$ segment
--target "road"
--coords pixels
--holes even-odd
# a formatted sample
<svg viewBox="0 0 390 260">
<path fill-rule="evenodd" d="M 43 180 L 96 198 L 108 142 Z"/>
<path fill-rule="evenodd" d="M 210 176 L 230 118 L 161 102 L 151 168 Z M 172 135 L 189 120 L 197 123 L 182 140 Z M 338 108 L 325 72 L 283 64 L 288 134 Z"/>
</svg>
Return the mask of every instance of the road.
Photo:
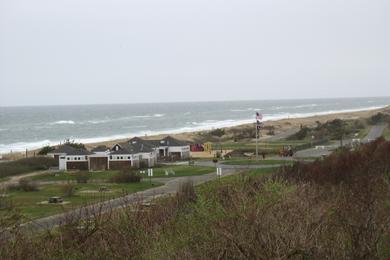
<svg viewBox="0 0 390 260">
<path fill-rule="evenodd" d="M 294 154 L 294 157 L 298 158 L 307 157 L 320 157 L 327 156 L 332 153 L 332 151 L 340 147 L 340 143 L 339 141 L 335 141 L 330 145 L 322 146 L 318 146 L 315 148 L 311 148 L 299 151 Z M 376 126 L 372 126 L 368 134 L 362 139 L 362 143 L 367 143 L 381 137 L 386 127 L 386 125 L 374 125 Z M 351 140 L 344 140 L 343 143 L 345 145 L 349 144 L 353 141 Z"/>
<path fill-rule="evenodd" d="M 383 124 L 379 124 L 381 125 L 376 125 L 372 127 L 367 135 L 367 136 L 362 139 L 362 143 L 367 143 L 378 138 L 383 135 L 383 133 L 387 125 Z"/>
</svg>

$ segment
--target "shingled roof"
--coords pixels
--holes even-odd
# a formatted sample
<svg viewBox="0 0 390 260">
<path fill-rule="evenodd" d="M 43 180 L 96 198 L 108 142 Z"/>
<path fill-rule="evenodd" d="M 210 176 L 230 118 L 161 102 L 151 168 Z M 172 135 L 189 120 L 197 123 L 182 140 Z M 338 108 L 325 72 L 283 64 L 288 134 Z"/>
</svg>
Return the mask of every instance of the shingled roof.
<svg viewBox="0 0 390 260">
<path fill-rule="evenodd" d="M 58 148 L 48 154 L 58 154 L 75 155 L 88 155 L 92 154 L 92 153 L 84 149 L 78 149 L 73 147 L 69 145 L 62 145 L 58 147 Z"/>
</svg>

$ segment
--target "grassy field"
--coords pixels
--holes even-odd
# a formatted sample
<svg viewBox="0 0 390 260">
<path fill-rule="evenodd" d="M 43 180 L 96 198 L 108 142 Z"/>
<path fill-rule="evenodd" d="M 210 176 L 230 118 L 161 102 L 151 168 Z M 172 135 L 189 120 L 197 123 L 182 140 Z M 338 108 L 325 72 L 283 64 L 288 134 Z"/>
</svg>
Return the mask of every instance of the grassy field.
<svg viewBox="0 0 390 260">
<path fill-rule="evenodd" d="M 140 182 L 142 183 L 114 184 L 74 184 L 75 190 L 75 195 L 66 198 L 63 189 L 64 185 L 59 184 L 41 185 L 38 191 L 27 192 L 23 191 L 12 191 L 8 192 L 8 198 L 11 202 L 14 209 L 21 213 L 26 219 L 26 220 L 39 218 L 56 214 L 85 205 L 118 197 L 155 187 L 162 185 L 158 183 Z M 61 196 L 67 204 L 60 205 L 50 204 L 41 204 L 41 202 L 46 202 L 52 196 Z M 104 193 L 99 192 L 99 188 L 103 186 L 105 187 L 110 191 Z M 0 216 L 8 211 L 10 209 L 0 209 Z"/>
<path fill-rule="evenodd" d="M 154 168 L 154 174 L 153 178 L 168 177 L 193 176 L 196 175 L 208 174 L 216 170 L 212 167 L 210 167 L 180 165 L 178 166 L 166 166 Z M 31 179 L 42 181 L 57 181 L 76 180 L 77 175 L 80 172 L 61 172 L 57 173 L 47 173 L 40 175 L 35 176 Z M 114 175 L 118 173 L 118 171 L 103 171 L 99 172 L 90 172 L 90 180 L 103 180 L 107 181 Z M 165 171 L 172 171 L 176 174 L 167 176 L 165 175 Z M 143 174 L 143 178 L 148 178 L 147 173 Z"/>
<path fill-rule="evenodd" d="M 266 160 L 268 159 L 262 160 L 264 159 L 259 160 L 242 158 L 240 159 L 233 159 L 222 161 L 223 164 L 230 165 L 267 165 L 286 164 L 291 164 L 292 162 L 293 161 L 287 160 Z"/>
</svg>

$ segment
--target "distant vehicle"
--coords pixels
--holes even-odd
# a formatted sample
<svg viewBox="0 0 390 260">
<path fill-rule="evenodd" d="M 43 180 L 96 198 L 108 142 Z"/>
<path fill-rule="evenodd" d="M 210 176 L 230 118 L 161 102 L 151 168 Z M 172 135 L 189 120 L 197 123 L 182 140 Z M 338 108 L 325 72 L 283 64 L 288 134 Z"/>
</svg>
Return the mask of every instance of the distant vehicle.
<svg viewBox="0 0 390 260">
<path fill-rule="evenodd" d="M 53 204 L 62 203 L 63 201 L 64 200 L 60 197 L 56 196 L 54 197 L 50 197 L 48 200 L 49 203 Z"/>
</svg>

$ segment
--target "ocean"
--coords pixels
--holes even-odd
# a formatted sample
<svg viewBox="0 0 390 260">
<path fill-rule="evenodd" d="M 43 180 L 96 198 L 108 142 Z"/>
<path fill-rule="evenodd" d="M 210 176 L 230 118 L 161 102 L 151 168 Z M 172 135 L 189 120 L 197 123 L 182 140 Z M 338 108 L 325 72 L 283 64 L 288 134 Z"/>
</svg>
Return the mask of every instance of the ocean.
<svg viewBox="0 0 390 260">
<path fill-rule="evenodd" d="M 73 139 L 78 142 L 91 143 L 114 139 L 157 134 L 185 132 L 225 127 L 254 122 L 255 112 L 263 114 L 263 120 L 270 120 L 328 114 L 338 112 L 348 112 L 380 108 L 390 104 L 390 97 L 375 98 L 316 99 L 294 100 L 271 100 L 249 101 L 169 103 L 93 105 L 51 106 L 17 107 L 0 107 L 0 153 L 23 151 L 37 148 L 47 145 L 57 144 L 66 139 Z"/>
</svg>

